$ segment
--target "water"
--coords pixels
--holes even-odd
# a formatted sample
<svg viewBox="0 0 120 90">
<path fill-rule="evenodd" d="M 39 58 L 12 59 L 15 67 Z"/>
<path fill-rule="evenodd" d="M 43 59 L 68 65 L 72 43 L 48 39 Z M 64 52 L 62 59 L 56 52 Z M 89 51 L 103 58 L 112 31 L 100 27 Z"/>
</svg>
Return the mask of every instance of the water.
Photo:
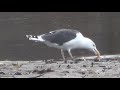
<svg viewBox="0 0 120 90">
<path fill-rule="evenodd" d="M 120 32 L 120 12 L 0 12 L 0 60 L 7 60 L 5 59 L 14 60 L 34 60 L 49 59 L 54 58 L 58 59 L 61 58 L 60 50 L 58 50 L 54 48 L 50 48 L 45 45 L 28 41 L 25 36 L 27 34 L 40 34 L 45 33 L 49 31 L 63 28 L 67 28 L 79 30 L 83 35 L 90 38 L 95 42 L 98 49 L 101 53 L 102 54 L 119 54 L 120 52 L 120 48 L 119 50 L 120 44 L 119 40 Z M 87 51 L 79 50 L 74 50 L 72 51 L 74 56 L 87 55 L 94 55 Z M 65 56 L 68 56 L 67 52 Z"/>
</svg>

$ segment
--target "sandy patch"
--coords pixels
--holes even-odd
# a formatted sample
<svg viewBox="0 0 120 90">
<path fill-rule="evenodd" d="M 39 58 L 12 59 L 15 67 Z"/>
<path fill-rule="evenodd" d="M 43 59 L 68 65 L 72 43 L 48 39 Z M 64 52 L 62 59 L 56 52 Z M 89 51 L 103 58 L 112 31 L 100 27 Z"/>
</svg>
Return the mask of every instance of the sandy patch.
<svg viewBox="0 0 120 90">
<path fill-rule="evenodd" d="M 94 61 L 94 58 L 93 61 L 90 57 L 85 60 L 76 59 L 75 61 L 69 60 L 68 59 L 68 63 L 64 63 L 63 61 L 57 60 L 51 60 L 53 59 L 46 61 L 46 62 L 42 60 L 34 61 L 0 61 L 0 78 L 120 78 L 120 57 L 118 56 L 111 57 L 105 58 L 103 58 L 99 61 Z"/>
</svg>

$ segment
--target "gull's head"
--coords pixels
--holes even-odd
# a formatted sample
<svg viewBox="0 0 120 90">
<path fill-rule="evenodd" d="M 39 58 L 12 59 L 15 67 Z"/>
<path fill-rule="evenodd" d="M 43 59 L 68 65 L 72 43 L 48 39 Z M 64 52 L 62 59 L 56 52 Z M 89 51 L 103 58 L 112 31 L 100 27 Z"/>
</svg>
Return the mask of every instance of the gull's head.
<svg viewBox="0 0 120 90">
<path fill-rule="evenodd" d="M 100 55 L 100 54 L 96 47 L 95 43 L 90 39 L 89 38 L 85 38 L 85 48 L 95 53 L 95 56 L 96 54 L 99 59 Z"/>
</svg>

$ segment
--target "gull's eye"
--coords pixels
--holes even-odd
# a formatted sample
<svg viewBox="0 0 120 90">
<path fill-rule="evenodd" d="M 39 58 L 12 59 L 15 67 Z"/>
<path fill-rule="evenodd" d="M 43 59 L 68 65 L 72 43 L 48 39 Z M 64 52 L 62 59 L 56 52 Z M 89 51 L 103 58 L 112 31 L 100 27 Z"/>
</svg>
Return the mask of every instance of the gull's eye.
<svg viewBox="0 0 120 90">
<path fill-rule="evenodd" d="M 95 47 L 96 47 L 94 43 L 93 45 Z"/>
</svg>

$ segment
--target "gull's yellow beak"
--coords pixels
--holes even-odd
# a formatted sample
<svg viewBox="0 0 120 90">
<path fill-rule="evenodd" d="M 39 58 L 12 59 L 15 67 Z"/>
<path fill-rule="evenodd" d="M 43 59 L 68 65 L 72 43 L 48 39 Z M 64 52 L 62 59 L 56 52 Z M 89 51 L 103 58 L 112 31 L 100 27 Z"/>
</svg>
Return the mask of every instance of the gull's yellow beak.
<svg viewBox="0 0 120 90">
<path fill-rule="evenodd" d="M 96 55 L 97 55 L 97 58 L 100 58 L 100 52 L 95 48 L 94 50 Z"/>
</svg>

